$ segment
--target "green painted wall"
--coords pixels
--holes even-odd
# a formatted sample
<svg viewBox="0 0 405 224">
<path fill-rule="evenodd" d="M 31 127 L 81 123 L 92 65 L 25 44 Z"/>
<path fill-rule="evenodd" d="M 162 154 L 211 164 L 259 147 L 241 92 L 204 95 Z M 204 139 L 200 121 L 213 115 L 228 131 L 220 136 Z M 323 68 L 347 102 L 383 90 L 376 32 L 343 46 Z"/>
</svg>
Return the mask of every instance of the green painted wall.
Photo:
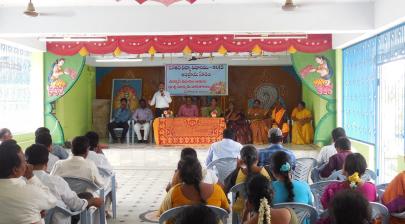
<svg viewBox="0 0 405 224">
<path fill-rule="evenodd" d="M 373 145 L 365 144 L 366 143 L 356 141 L 351 139 L 352 147 L 354 147 L 357 152 L 361 154 L 365 157 L 369 169 L 375 170 L 375 148 Z"/>
<path fill-rule="evenodd" d="M 95 68 L 85 65 L 81 74 L 79 78 L 73 87 L 69 91 L 66 95 L 56 101 L 56 116 L 60 123 L 64 132 L 64 136 L 66 141 L 70 141 L 76 136 L 84 134 L 92 129 L 92 102 L 95 97 Z"/>
</svg>

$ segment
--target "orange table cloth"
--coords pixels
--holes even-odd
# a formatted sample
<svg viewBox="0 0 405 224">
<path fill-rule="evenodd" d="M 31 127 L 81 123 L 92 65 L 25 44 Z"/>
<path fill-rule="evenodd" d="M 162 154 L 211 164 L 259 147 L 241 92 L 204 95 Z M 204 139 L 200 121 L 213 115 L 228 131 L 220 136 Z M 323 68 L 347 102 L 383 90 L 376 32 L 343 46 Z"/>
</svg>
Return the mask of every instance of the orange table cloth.
<svg viewBox="0 0 405 224">
<path fill-rule="evenodd" d="M 155 141 L 157 145 L 200 145 L 211 144 L 222 139 L 223 131 L 226 126 L 224 118 L 209 118 L 197 117 L 195 118 L 158 118 L 153 121 L 153 126 Z"/>
</svg>

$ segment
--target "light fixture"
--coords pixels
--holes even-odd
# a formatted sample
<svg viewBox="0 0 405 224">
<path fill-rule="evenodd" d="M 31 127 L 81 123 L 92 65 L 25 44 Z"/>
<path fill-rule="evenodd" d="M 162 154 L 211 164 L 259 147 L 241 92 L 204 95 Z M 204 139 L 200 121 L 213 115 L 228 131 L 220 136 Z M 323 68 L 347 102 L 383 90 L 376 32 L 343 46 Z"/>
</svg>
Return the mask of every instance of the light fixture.
<svg viewBox="0 0 405 224">
<path fill-rule="evenodd" d="M 105 63 L 112 62 L 141 62 L 144 60 L 141 58 L 98 58 L 94 60 L 97 62 Z"/>
<path fill-rule="evenodd" d="M 309 35 L 305 34 L 255 34 L 251 33 L 253 34 L 235 34 L 234 36 L 234 40 L 247 40 L 266 39 L 307 39 Z"/>
<path fill-rule="evenodd" d="M 107 37 L 41 37 L 40 39 L 39 37 L 39 41 L 48 42 L 102 42 L 107 41 Z"/>
</svg>

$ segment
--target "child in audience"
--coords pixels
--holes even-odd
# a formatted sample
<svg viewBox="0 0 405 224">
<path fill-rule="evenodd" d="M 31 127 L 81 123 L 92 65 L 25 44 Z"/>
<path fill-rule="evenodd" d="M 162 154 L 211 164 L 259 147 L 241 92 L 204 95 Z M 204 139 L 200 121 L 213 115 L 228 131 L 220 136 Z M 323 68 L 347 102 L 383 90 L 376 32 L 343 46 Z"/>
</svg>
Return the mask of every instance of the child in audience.
<svg viewBox="0 0 405 224">
<path fill-rule="evenodd" d="M 229 206 L 227 198 L 225 194 L 220 186 L 216 184 L 208 184 L 202 182 L 202 168 L 200 162 L 195 158 L 187 156 L 179 162 L 178 167 L 179 175 L 182 182 L 172 187 L 170 191 L 167 194 L 159 209 L 159 215 L 166 211 L 172 208 L 187 205 L 199 204 L 199 203 L 221 207 L 229 212 Z"/>
<path fill-rule="evenodd" d="M 1 129 L 0 130 L 0 143 L 4 141 L 10 140 L 14 137 L 13 136 L 11 132 L 8 128 L 3 128 Z"/>
<path fill-rule="evenodd" d="M 202 204 L 198 205 L 190 206 L 186 208 L 180 213 L 176 219 L 176 224 L 216 224 L 218 223 L 218 219 L 215 213 L 208 207 Z"/>
<path fill-rule="evenodd" d="M 275 192 L 273 200 L 274 204 L 286 202 L 296 202 L 311 205 L 313 204 L 313 197 L 308 184 L 305 182 L 295 180 L 291 180 L 291 170 L 292 166 L 289 161 L 291 161 L 288 154 L 283 151 L 279 151 L 274 153 L 271 159 L 272 169 L 273 176 L 276 178 L 276 181 L 272 181 L 272 186 Z"/>
<path fill-rule="evenodd" d="M 341 191 L 336 194 L 331 203 L 329 210 L 330 218 L 334 224 L 367 224 L 371 223 L 371 208 L 369 203 L 365 197 L 359 191 L 355 191 L 350 189 L 346 189 Z"/>
<path fill-rule="evenodd" d="M 66 159 L 70 156 L 69 155 L 66 149 L 65 149 L 61 146 L 54 144 L 52 144 L 51 149 L 51 153 L 56 156 L 60 159 Z M 50 130 L 48 128 L 44 127 L 39 127 L 35 132 L 35 136 L 37 136 L 44 133 L 49 134 L 50 134 Z"/>
<path fill-rule="evenodd" d="M 293 210 L 288 208 L 284 208 L 276 209 L 270 207 L 273 203 L 273 192 L 270 186 L 270 182 L 268 178 L 262 175 L 258 174 L 249 178 L 247 185 L 247 197 L 246 206 L 243 213 L 243 224 L 297 224 L 299 223 L 296 215 Z"/>
<path fill-rule="evenodd" d="M 382 202 L 388 209 L 390 213 L 400 213 L 405 212 L 405 171 L 403 171 L 395 177 L 387 187 L 382 197 Z M 405 223 L 405 221 L 392 216 L 390 220 L 390 223 L 395 224 Z"/>
<path fill-rule="evenodd" d="M 359 153 L 348 154 L 344 163 L 343 169 L 343 173 L 347 178 L 347 180 L 340 182 L 331 184 L 326 187 L 324 192 L 321 198 L 321 202 L 324 209 L 326 209 L 336 193 L 342 190 L 347 189 L 352 189 L 360 192 L 369 201 L 374 203 L 377 199 L 377 192 L 376 187 L 373 183 L 362 181 L 361 176 L 366 172 L 367 164 L 365 158 Z"/>
<path fill-rule="evenodd" d="M 35 137 L 35 143 L 37 144 L 41 144 L 47 147 L 48 151 L 51 152 L 52 150 L 52 139 L 50 134 L 48 133 L 41 133 Z M 59 160 L 59 158 L 51 153 L 50 153 L 49 154 L 49 158 L 47 166 L 47 172 L 50 173 L 53 168 L 55 163 Z"/>
<path fill-rule="evenodd" d="M 336 154 L 331 157 L 330 157 L 328 162 L 320 171 L 320 175 L 323 179 L 328 177 L 335 171 L 341 170 L 343 166 L 343 164 L 347 156 L 352 153 L 351 150 L 351 143 L 349 139 L 347 138 L 339 138 L 335 143 L 335 147 L 337 151 L 337 154 Z"/>
<path fill-rule="evenodd" d="M 247 145 L 242 148 L 240 154 L 241 158 L 238 162 L 237 168 L 225 179 L 225 192 L 228 193 L 232 187 L 238 184 L 246 182 L 249 176 L 256 174 L 260 174 L 264 176 L 269 179 L 271 179 L 268 171 L 264 168 L 258 166 L 258 153 L 255 147 L 251 145 Z M 243 211 L 244 203 L 244 198 L 240 195 L 236 200 L 232 207 L 232 211 L 239 214 Z"/>
<path fill-rule="evenodd" d="M 72 211 L 82 211 L 91 206 L 99 207 L 103 204 L 103 200 L 99 198 L 89 198 L 88 200 L 80 199 L 76 193 L 71 190 L 67 182 L 62 178 L 58 176 L 52 176 L 45 172 L 47 168 L 48 159 L 49 153 L 48 149 L 44 145 L 38 144 L 34 144 L 26 149 L 25 154 L 28 163 L 33 166 L 33 171 L 34 175 L 40 179 L 43 184 L 49 188 L 52 193 L 59 202 L 58 205 Z M 55 212 L 52 217 L 51 223 L 58 224 L 71 224 L 71 217 L 59 212 Z"/>
<path fill-rule="evenodd" d="M 27 164 L 23 153 L 19 145 L 13 140 L 1 142 L 0 147 L 0 223 L 4 224 L 25 223 L 41 223 L 43 211 L 53 208 L 56 204 L 57 200 L 49 190 L 48 188 L 44 186 L 38 178 L 33 175 L 32 166 Z M 27 181 L 22 178 L 20 177 L 25 177 Z"/>
</svg>

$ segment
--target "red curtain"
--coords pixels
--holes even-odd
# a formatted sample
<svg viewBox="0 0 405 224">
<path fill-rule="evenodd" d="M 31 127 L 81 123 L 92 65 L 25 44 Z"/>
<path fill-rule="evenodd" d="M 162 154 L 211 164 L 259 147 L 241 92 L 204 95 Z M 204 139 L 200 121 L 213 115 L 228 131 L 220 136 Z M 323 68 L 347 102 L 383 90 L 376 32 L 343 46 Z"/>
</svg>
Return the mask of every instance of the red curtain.
<svg viewBox="0 0 405 224">
<path fill-rule="evenodd" d="M 180 53 L 187 48 L 188 51 L 200 53 L 206 53 L 217 52 L 221 47 L 222 53 L 224 49 L 228 52 L 252 52 L 253 49 L 257 49 L 270 52 L 276 52 L 296 50 L 301 52 L 312 53 L 319 53 L 331 49 L 332 45 L 332 39 L 330 34 L 313 34 L 304 39 L 267 39 L 235 40 L 233 35 L 183 35 L 161 36 L 109 36 L 105 42 L 47 42 L 47 50 L 54 54 L 66 56 L 84 52 L 94 54 L 109 54 L 115 51 L 124 52 L 130 54 L 139 54 L 155 52 L 158 53 Z"/>
</svg>

